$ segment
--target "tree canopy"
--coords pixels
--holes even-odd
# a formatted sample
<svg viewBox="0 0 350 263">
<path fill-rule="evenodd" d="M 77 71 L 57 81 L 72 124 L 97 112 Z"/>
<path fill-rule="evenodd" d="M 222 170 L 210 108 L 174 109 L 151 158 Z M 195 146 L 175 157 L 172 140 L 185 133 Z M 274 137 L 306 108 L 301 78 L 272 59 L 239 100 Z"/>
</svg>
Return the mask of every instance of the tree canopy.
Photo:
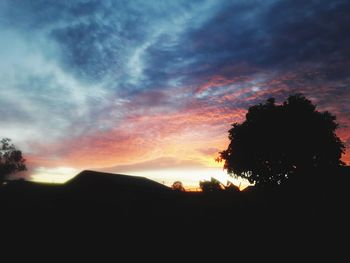
<svg viewBox="0 0 350 263">
<path fill-rule="evenodd" d="M 220 159 L 224 161 L 224 168 L 232 175 L 245 178 L 257 185 L 279 185 L 298 174 L 313 174 L 315 170 L 326 169 L 342 165 L 341 156 L 345 149 L 344 145 L 335 132 L 337 128 L 336 117 L 327 111 L 319 112 L 311 101 L 300 94 L 290 96 L 280 105 L 276 104 L 274 98 L 268 99 L 265 104 L 260 104 L 250 107 L 246 115 L 246 120 L 241 123 L 234 123 L 229 131 L 229 143 L 228 148 L 220 153 Z"/>
<path fill-rule="evenodd" d="M 26 170 L 25 161 L 26 160 L 22 157 L 22 153 L 21 151 L 16 149 L 16 148 L 12 143 L 10 139 L 6 138 L 0 140 L 0 184 L 6 179 L 8 175 L 18 172 Z"/>
</svg>

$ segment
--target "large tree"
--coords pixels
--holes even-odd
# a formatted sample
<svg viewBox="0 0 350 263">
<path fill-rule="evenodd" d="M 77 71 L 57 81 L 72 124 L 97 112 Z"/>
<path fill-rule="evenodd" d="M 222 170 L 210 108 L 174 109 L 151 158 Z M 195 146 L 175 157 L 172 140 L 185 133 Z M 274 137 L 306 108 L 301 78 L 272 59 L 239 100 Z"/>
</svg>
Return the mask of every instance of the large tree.
<svg viewBox="0 0 350 263">
<path fill-rule="evenodd" d="M 296 94 L 288 98 L 283 104 L 277 105 L 274 98 L 268 99 L 266 103 L 250 107 L 246 115 L 246 120 L 242 123 L 234 123 L 229 131 L 229 143 L 228 148 L 220 153 L 220 158 L 225 162 L 224 167 L 230 174 L 245 178 L 257 185 L 280 185 L 299 174 L 315 174 L 319 171 L 342 165 L 341 156 L 345 149 L 343 144 L 335 132 L 338 126 L 335 116 L 328 112 L 319 112 L 313 104 L 301 94 Z"/>
<path fill-rule="evenodd" d="M 10 139 L 6 138 L 0 140 L 0 185 L 2 184 L 4 180 L 6 180 L 9 175 L 18 172 L 26 170 L 25 161 L 26 160 L 22 157 L 22 153 L 21 151 L 16 149 L 16 147 L 12 144 Z"/>
</svg>

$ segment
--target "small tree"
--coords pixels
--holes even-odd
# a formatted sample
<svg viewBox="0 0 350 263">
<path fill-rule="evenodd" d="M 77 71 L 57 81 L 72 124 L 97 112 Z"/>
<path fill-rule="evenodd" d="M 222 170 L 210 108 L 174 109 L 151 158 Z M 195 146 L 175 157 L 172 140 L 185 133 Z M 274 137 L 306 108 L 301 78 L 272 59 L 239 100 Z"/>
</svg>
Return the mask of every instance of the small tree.
<svg viewBox="0 0 350 263">
<path fill-rule="evenodd" d="M 224 188 L 220 182 L 214 178 L 210 178 L 212 179 L 209 181 L 206 180 L 202 181 L 199 182 L 200 187 L 203 193 L 204 192 L 214 192 L 223 190 Z"/>
<path fill-rule="evenodd" d="M 10 139 L 6 138 L 0 140 L 0 184 L 1 184 L 6 180 L 9 175 L 17 172 L 24 171 L 26 170 L 25 161 L 25 160 L 22 156 L 22 152 L 16 149 L 16 147 L 12 144 Z"/>
<path fill-rule="evenodd" d="M 230 144 L 226 150 L 220 153 L 220 159 L 225 161 L 224 167 L 229 174 L 248 179 L 252 183 L 258 186 L 279 185 L 300 174 L 319 175 L 323 172 L 342 165 L 341 156 L 345 149 L 343 144 L 335 132 L 338 126 L 335 116 L 328 112 L 319 112 L 310 101 L 300 94 L 290 96 L 282 105 L 276 105 L 273 98 L 269 99 L 265 104 L 261 104 L 250 107 L 246 115 L 246 119 L 242 124 L 234 123 L 229 131 Z"/>
<path fill-rule="evenodd" d="M 172 188 L 174 191 L 185 192 L 185 189 L 181 181 L 176 181 L 172 184 Z"/>
</svg>

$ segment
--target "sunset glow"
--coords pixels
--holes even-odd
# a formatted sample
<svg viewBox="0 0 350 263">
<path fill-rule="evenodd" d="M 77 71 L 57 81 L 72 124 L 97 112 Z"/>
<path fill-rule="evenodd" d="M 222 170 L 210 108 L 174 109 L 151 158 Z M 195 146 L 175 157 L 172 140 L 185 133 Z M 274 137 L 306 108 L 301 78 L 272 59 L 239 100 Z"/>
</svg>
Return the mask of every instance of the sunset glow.
<svg viewBox="0 0 350 263">
<path fill-rule="evenodd" d="M 232 123 L 243 121 L 248 107 L 263 102 L 272 95 L 279 103 L 291 94 L 301 92 L 322 110 L 327 110 L 336 115 L 339 125 L 338 134 L 346 145 L 347 153 L 343 155 L 343 161 L 350 165 L 350 51 L 350 37 L 348 32 L 350 4 L 345 1 L 312 1 L 301 9 L 299 1 L 164 1 L 160 3 L 156 1 L 19 1 L 5 0 L 0 2 L 0 138 L 9 137 L 22 151 L 28 163 L 27 178 L 40 182 L 62 183 L 86 169 L 147 177 L 170 186 L 176 180 L 182 181 L 187 188 L 197 188 L 199 180 L 214 177 L 225 183 L 230 179 L 222 168 L 223 164 L 215 162 L 218 153 L 226 148 L 228 143 L 227 133 Z M 231 179 L 236 185 L 241 182 Z"/>
</svg>

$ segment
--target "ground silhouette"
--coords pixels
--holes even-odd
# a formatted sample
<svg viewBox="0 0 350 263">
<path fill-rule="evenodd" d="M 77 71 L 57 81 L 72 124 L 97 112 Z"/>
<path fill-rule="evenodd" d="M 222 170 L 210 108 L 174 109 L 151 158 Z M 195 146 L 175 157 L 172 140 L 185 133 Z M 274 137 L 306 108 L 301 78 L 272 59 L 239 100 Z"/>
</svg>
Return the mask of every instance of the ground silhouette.
<svg viewBox="0 0 350 263">
<path fill-rule="evenodd" d="M 129 257 L 143 249 L 154 258 L 161 251 L 171 253 L 174 248 L 191 252 L 196 246 L 200 250 L 206 249 L 206 253 L 200 253 L 199 258 L 210 251 L 221 249 L 229 253 L 232 249 L 242 251 L 255 251 L 261 260 L 263 254 L 257 252 L 261 249 L 269 258 L 277 252 L 293 249 L 293 255 L 305 256 L 305 252 L 310 252 L 310 247 L 300 255 L 296 248 L 319 245 L 330 247 L 346 237 L 350 219 L 347 209 L 350 196 L 348 189 L 350 174 L 350 167 L 342 167 L 336 172 L 341 180 L 327 188 L 307 187 L 295 191 L 281 187 L 268 192 L 252 187 L 242 191 L 186 192 L 175 191 L 163 185 L 145 178 L 85 171 L 63 185 L 41 184 L 22 180 L 10 181 L 0 187 L 1 210 L 3 215 L 0 219 L 2 233 L 9 231 L 9 236 L 20 236 L 29 242 L 34 238 L 47 242 L 57 242 L 58 236 L 62 241 L 60 247 L 70 244 L 75 247 L 79 244 L 90 248 L 88 252 L 85 248 L 81 257 L 92 251 L 104 251 L 106 246 L 119 254 L 128 249 L 134 251 Z M 270 251 L 272 246 L 276 251 Z"/>
</svg>

